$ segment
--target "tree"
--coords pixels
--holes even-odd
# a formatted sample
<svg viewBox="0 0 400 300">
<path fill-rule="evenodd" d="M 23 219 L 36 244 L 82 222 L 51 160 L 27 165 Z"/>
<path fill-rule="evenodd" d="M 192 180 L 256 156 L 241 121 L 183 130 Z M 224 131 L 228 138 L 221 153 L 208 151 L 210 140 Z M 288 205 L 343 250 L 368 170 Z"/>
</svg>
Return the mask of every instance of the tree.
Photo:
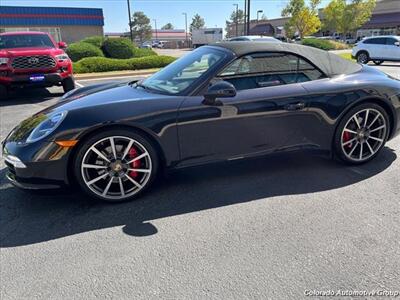
<svg viewBox="0 0 400 300">
<path fill-rule="evenodd" d="M 165 24 L 164 27 L 163 25 L 161 29 L 164 30 L 173 30 L 174 28 L 174 26 L 170 23 Z"/>
<path fill-rule="evenodd" d="M 205 24 L 204 18 L 202 18 L 199 14 L 195 14 L 190 25 L 190 31 L 191 33 L 193 29 L 199 29 L 204 28 Z"/>
<path fill-rule="evenodd" d="M 366 22 L 370 19 L 373 10 L 376 4 L 376 0 L 351 0 L 349 4 L 344 0 L 332 0 L 329 5 L 323 10 L 324 16 L 323 28 L 329 30 L 337 32 L 346 35 L 355 31 L 359 28 Z"/>
<path fill-rule="evenodd" d="M 239 24 L 239 27 L 240 28 L 241 28 L 241 24 L 245 23 L 244 22 L 244 11 L 240 9 L 239 8 L 236 15 L 236 10 L 234 10 L 231 14 L 229 18 L 230 19 L 226 21 L 226 29 L 225 27 L 226 34 L 228 38 L 232 36 L 230 33 L 231 33 L 233 27 L 233 31 L 236 32 L 236 24 Z M 240 32 L 240 30 L 239 28 L 239 34 Z"/>
<path fill-rule="evenodd" d="M 307 35 L 311 35 L 319 30 L 321 26 L 321 22 L 318 16 L 317 11 L 317 6 L 320 4 L 321 0 L 309 0 L 309 6 L 306 6 L 304 0 L 290 0 L 286 7 L 282 11 L 282 17 L 291 17 L 285 26 L 285 31 L 291 33 L 297 32 L 301 39 L 302 38 Z"/>
<path fill-rule="evenodd" d="M 141 43 L 146 40 L 151 39 L 152 35 L 152 28 L 150 24 L 150 20 L 144 13 L 139 11 L 134 13 L 132 19 L 132 21 L 130 25 L 132 29 L 134 39 L 138 39 Z"/>
</svg>

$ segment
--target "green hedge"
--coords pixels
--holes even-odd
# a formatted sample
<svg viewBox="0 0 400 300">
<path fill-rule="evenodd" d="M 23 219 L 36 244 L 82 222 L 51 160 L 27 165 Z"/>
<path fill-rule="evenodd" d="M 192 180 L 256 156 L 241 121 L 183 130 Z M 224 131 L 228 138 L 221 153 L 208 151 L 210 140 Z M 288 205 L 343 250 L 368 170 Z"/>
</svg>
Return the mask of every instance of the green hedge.
<svg viewBox="0 0 400 300">
<path fill-rule="evenodd" d="M 157 55 L 157 53 L 151 49 L 145 48 L 134 48 L 133 53 L 133 57 L 142 57 L 154 55 Z"/>
<path fill-rule="evenodd" d="M 133 54 L 135 48 L 133 44 L 129 39 L 123 38 L 113 38 L 111 39 L 106 39 L 103 44 L 102 48 L 104 52 L 105 55 L 110 58 L 125 59 L 131 58 L 135 55 Z"/>
<path fill-rule="evenodd" d="M 83 42 L 91 44 L 96 47 L 100 49 L 101 49 L 105 40 L 106 39 L 102 36 L 91 36 L 93 37 L 89 37 L 82 40 L 81 42 Z"/>
<path fill-rule="evenodd" d="M 102 51 L 98 48 L 92 45 L 92 44 L 81 42 L 77 42 L 79 43 L 73 43 L 69 45 L 67 51 L 66 51 L 71 60 L 75 62 L 81 60 L 82 58 L 93 57 L 100 57 L 104 56 Z"/>
<path fill-rule="evenodd" d="M 336 41 L 331 40 L 327 40 L 312 38 L 307 38 L 302 40 L 302 44 L 305 45 L 317 48 L 324 50 L 337 50 L 348 49 L 350 45 Z"/>
<path fill-rule="evenodd" d="M 329 40 L 325 40 L 312 38 L 307 38 L 302 40 L 302 44 L 304 45 L 313 47 L 318 48 L 324 50 L 334 50 L 335 48 L 335 47 Z"/>
<path fill-rule="evenodd" d="M 81 60 L 73 65 L 75 73 L 86 73 L 103 72 L 114 71 L 131 70 L 135 70 L 155 68 L 160 68 L 165 66 L 174 61 L 176 58 L 168 56 L 148 56 L 144 57 L 127 59 L 115 59 L 100 57 L 93 57 L 85 58 Z"/>
</svg>

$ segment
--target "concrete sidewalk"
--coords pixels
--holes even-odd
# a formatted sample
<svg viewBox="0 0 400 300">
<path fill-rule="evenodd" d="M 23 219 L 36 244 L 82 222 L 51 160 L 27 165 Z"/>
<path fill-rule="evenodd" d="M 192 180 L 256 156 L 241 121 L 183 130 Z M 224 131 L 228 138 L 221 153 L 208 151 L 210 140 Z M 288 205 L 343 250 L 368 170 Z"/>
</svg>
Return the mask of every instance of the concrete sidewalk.
<svg viewBox="0 0 400 300">
<path fill-rule="evenodd" d="M 137 70 L 115 71 L 107 72 L 92 73 L 74 74 L 75 79 L 77 80 L 81 80 L 101 78 L 125 77 L 132 76 L 136 76 L 149 75 L 153 74 L 159 70 L 161 69 L 159 68 L 155 68 L 151 69 Z"/>
</svg>

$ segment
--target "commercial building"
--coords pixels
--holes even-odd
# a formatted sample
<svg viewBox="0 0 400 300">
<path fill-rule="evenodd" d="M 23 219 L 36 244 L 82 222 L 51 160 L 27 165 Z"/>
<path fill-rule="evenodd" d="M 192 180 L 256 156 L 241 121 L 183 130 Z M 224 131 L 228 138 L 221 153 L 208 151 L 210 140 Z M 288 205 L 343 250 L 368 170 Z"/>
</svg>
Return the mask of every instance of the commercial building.
<svg viewBox="0 0 400 300">
<path fill-rule="evenodd" d="M 0 32 L 21 31 L 41 31 L 50 33 L 57 41 L 63 41 L 69 43 L 77 41 L 90 36 L 103 35 L 104 18 L 102 9 L 92 8 L 77 8 L 55 7 L 32 7 L 10 6 L 0 6 Z"/>
<path fill-rule="evenodd" d="M 265 20 L 250 20 L 250 35 L 272 36 L 283 37 L 285 36 L 284 30 L 284 26 L 290 18 L 284 17 L 285 18 L 280 18 Z M 227 38 L 236 36 L 236 23 L 232 23 L 227 26 L 227 30 L 226 35 Z M 245 35 L 244 30 L 244 24 L 239 22 L 237 30 L 237 36 Z"/>
</svg>

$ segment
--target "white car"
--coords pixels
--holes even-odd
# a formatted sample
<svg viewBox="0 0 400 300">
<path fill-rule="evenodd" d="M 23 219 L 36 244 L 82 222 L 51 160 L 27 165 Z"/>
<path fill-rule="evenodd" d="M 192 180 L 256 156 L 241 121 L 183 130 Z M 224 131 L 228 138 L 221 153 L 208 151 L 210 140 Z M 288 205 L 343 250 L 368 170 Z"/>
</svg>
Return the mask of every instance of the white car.
<svg viewBox="0 0 400 300">
<path fill-rule="evenodd" d="M 356 44 L 352 51 L 352 57 L 357 59 L 357 62 L 364 64 L 366 64 L 370 61 L 373 61 L 376 65 L 380 65 L 385 61 L 400 61 L 400 36 L 375 36 L 366 38 Z"/>
<path fill-rule="evenodd" d="M 229 41 L 248 41 L 265 42 L 272 42 L 279 43 L 283 42 L 273 37 L 267 36 L 237 36 L 239 37 L 234 37 L 229 39 Z"/>
</svg>

